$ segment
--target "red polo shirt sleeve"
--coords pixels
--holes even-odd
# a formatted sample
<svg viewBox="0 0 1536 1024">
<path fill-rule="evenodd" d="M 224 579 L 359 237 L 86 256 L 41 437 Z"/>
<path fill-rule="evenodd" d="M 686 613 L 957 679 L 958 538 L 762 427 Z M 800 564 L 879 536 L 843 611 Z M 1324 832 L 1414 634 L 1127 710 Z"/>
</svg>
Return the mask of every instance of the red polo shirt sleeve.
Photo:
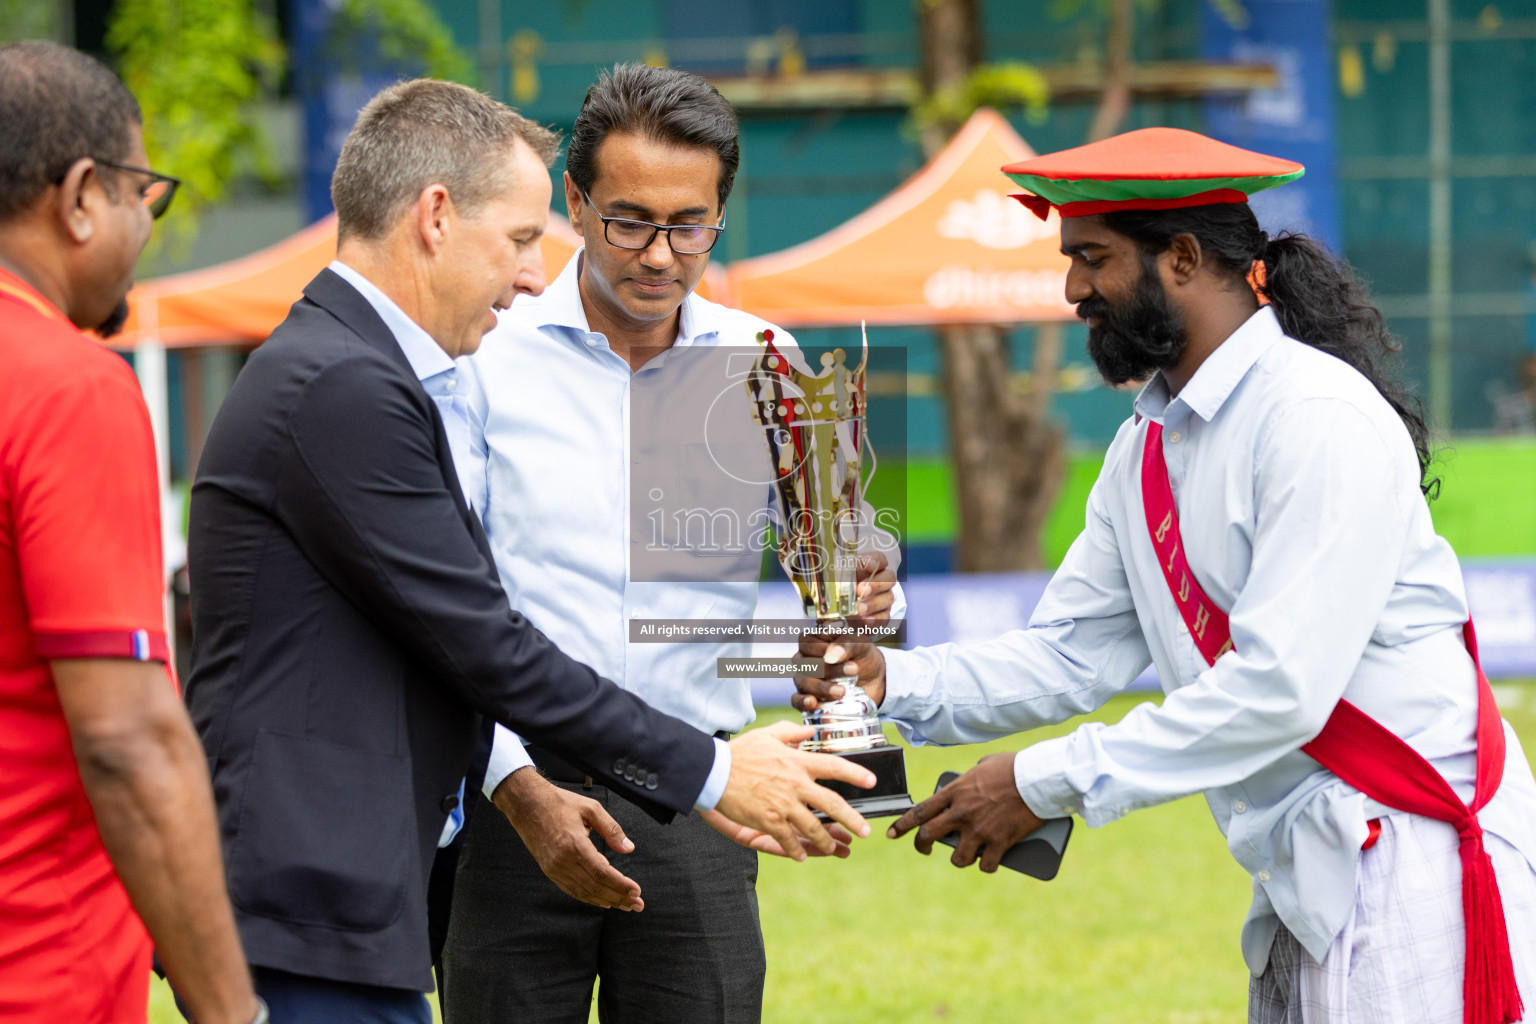
<svg viewBox="0 0 1536 1024">
<path fill-rule="evenodd" d="M 75 330 L 61 314 L 18 279 L 0 269 L 0 1019 L 7 1024 L 144 1024 L 151 952 L 147 935 L 105 851 L 78 770 L 48 659 L 87 657 L 165 659 L 163 576 L 155 450 L 146 408 L 128 364 Z"/>
<path fill-rule="evenodd" d="M 14 441 L 25 455 L 15 466 L 12 493 L 18 561 L 37 656 L 42 659 L 107 657 L 168 661 L 155 446 L 147 410 L 133 374 L 121 359 L 95 359 L 78 377 L 39 391 L 29 415 L 22 416 Z"/>
</svg>

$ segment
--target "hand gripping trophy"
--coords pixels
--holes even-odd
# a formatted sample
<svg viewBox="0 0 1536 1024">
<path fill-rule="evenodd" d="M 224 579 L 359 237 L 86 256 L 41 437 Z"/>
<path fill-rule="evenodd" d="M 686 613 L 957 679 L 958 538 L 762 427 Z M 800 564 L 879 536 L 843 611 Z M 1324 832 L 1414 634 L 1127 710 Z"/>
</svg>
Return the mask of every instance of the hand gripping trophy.
<svg viewBox="0 0 1536 1024">
<path fill-rule="evenodd" d="M 763 429 L 772 463 L 780 522 L 778 559 L 801 598 L 806 614 L 825 626 L 844 625 L 854 611 L 859 528 L 862 514 L 863 458 L 866 446 L 866 399 L 867 335 L 859 366 L 850 370 L 843 348 L 822 356 L 820 376 L 799 371 L 774 345 L 771 330 L 756 335 L 761 348 L 746 382 L 756 420 Z M 910 808 L 902 751 L 885 739 L 873 701 L 855 679 L 844 679 L 845 696 L 803 716 L 816 732 L 800 746 L 806 750 L 844 755 L 876 773 L 876 785 L 868 791 L 832 782 L 823 783 L 841 793 L 864 817 L 900 815 Z"/>
</svg>

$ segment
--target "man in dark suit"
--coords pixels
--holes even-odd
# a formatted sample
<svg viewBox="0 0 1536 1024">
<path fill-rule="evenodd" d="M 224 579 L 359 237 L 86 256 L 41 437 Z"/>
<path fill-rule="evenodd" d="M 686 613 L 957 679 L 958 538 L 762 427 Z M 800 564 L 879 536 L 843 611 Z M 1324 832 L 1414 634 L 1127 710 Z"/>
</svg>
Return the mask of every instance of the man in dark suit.
<svg viewBox="0 0 1536 1024">
<path fill-rule="evenodd" d="M 258 987 L 277 1021 L 429 1022 L 423 991 L 431 988 L 427 885 L 446 817 L 457 808 L 481 713 L 558 754 L 662 820 L 701 809 L 736 839 L 805 857 L 804 844 L 829 853 L 838 843 L 808 809 L 813 806 L 862 836 L 868 824 L 815 778 L 872 783 L 869 773 L 838 758 L 805 754 L 790 746 L 806 732 L 783 724 L 724 743 L 660 713 L 562 654 L 507 604 L 473 505 L 465 500 L 465 436 L 422 386 L 474 349 L 515 295 L 544 287 L 539 242 L 547 217 L 555 136 L 477 92 L 425 79 L 386 89 L 364 109 L 342 152 L 333 184 L 340 234 L 338 261 L 307 285 L 304 297 L 242 372 L 213 425 L 193 488 L 189 545 L 195 643 L 187 699 L 213 771 L 232 902 Z"/>
</svg>

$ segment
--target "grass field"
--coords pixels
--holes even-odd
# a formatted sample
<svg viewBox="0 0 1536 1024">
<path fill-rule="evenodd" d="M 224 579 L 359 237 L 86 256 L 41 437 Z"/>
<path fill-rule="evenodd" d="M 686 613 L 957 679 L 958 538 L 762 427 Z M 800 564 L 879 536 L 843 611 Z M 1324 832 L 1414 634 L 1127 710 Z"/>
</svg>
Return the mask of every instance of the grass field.
<svg viewBox="0 0 1536 1024">
<path fill-rule="evenodd" d="M 1021 1021 L 1080 1024 L 1210 1024 L 1244 1020 L 1247 976 L 1238 951 L 1238 931 L 1249 900 L 1249 880 L 1230 858 L 1201 798 L 1195 797 L 1135 813 L 1102 829 L 1076 828 L 1060 875 L 1048 884 L 1003 870 L 994 876 L 954 869 L 942 853 L 923 859 L 906 840 L 891 843 L 880 834 L 858 844 L 849 861 L 794 863 L 763 857 L 759 892 L 768 963 L 764 1019 L 771 1024 L 913 1024 L 945 1019 L 973 1024 L 1004 1024 Z M 963 770 L 985 753 L 1017 748 L 1066 730 L 1056 729 L 985 747 L 908 750 L 908 769 L 914 795 L 930 793 L 941 770 Z M 1536 749 L 1536 681 L 1496 684 L 1498 701 L 1528 750 Z M 151 1024 L 180 1024 L 166 990 L 157 982 L 151 1005 Z M 1139 699 L 1127 696 L 1110 703 L 1095 719 L 1116 721 Z"/>
</svg>

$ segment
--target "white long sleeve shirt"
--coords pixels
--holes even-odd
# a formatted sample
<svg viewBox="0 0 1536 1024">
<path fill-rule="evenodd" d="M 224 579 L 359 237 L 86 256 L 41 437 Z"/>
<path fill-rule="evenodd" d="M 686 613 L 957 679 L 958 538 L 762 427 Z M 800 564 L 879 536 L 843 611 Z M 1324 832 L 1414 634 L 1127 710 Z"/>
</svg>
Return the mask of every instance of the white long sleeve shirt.
<svg viewBox="0 0 1536 1024">
<path fill-rule="evenodd" d="M 1472 795 L 1476 678 L 1460 632 L 1468 613 L 1459 566 L 1450 546 L 1435 534 L 1407 429 L 1367 379 L 1340 361 L 1285 335 L 1266 306 L 1216 349 L 1175 398 L 1160 374 L 1139 394 L 1136 417 L 1122 425 L 1089 498 L 1085 527 L 1046 590 L 1028 628 L 968 649 L 949 645 L 887 654 L 887 690 L 881 711 L 916 743 L 975 743 L 1073 717 L 1100 706 L 1154 662 L 1167 696 L 1161 705 L 1139 704 L 1116 725 L 1086 724 L 1067 736 L 1038 743 L 1015 756 L 1015 783 L 1028 806 L 1043 818 L 1078 813 L 1092 827 L 1137 809 L 1202 791 L 1233 855 L 1253 879 L 1254 899 L 1242 932 L 1244 958 L 1254 974 L 1262 973 L 1279 919 L 1320 960 L 1354 906 L 1358 856 L 1369 819 L 1388 812 L 1301 753 L 1344 696 L 1431 760 L 1465 801 Z M 1188 563 L 1207 595 L 1229 613 L 1234 649 L 1209 666 L 1190 637 L 1156 560 L 1144 517 L 1139 478 L 1147 419 L 1163 424 L 1163 446 Z M 1508 757 L 1502 788 L 1479 819 L 1536 864 L 1536 784 L 1514 732 L 1506 727 Z"/>
<path fill-rule="evenodd" d="M 757 605 L 761 549 L 750 546 L 734 557 L 723 551 L 719 569 L 705 561 L 701 576 L 662 580 L 636 569 L 658 526 L 633 500 L 632 474 L 677 465 L 677 474 L 692 475 L 707 441 L 728 469 L 732 454 L 751 466 L 769 467 L 761 432 L 751 417 L 743 380 L 718 378 L 725 360 L 699 356 L 701 348 L 757 349 L 756 333 L 771 328 L 782 351 L 795 349 L 789 334 L 749 314 L 690 295 L 683 302 L 675 345 L 636 371 L 588 324 L 578 286 L 580 251 L 539 297 L 520 297 L 467 362 L 475 378 L 472 400 L 481 414 L 489 456 L 489 497 L 483 521 L 509 601 L 561 649 L 657 708 L 710 733 L 739 731 L 755 719 L 748 679 L 718 677 L 717 658 L 748 656 L 750 643 L 630 643 L 630 619 L 752 619 Z M 483 790 L 488 797 L 507 775 L 531 762 L 515 734 L 498 726 Z M 715 407 L 725 435 L 692 432 L 678 406 L 718 394 L 736 401 Z M 713 807 L 730 769 L 728 747 L 717 740 L 722 751 L 699 805 Z M 764 513 L 772 501 L 767 480 L 751 498 Z M 720 524 L 700 519 L 686 527 L 713 530 Z M 899 587 L 892 618 L 904 613 Z M 659 529 L 677 532 L 670 515 Z M 696 487 L 699 480 L 678 480 L 679 487 Z"/>
</svg>

